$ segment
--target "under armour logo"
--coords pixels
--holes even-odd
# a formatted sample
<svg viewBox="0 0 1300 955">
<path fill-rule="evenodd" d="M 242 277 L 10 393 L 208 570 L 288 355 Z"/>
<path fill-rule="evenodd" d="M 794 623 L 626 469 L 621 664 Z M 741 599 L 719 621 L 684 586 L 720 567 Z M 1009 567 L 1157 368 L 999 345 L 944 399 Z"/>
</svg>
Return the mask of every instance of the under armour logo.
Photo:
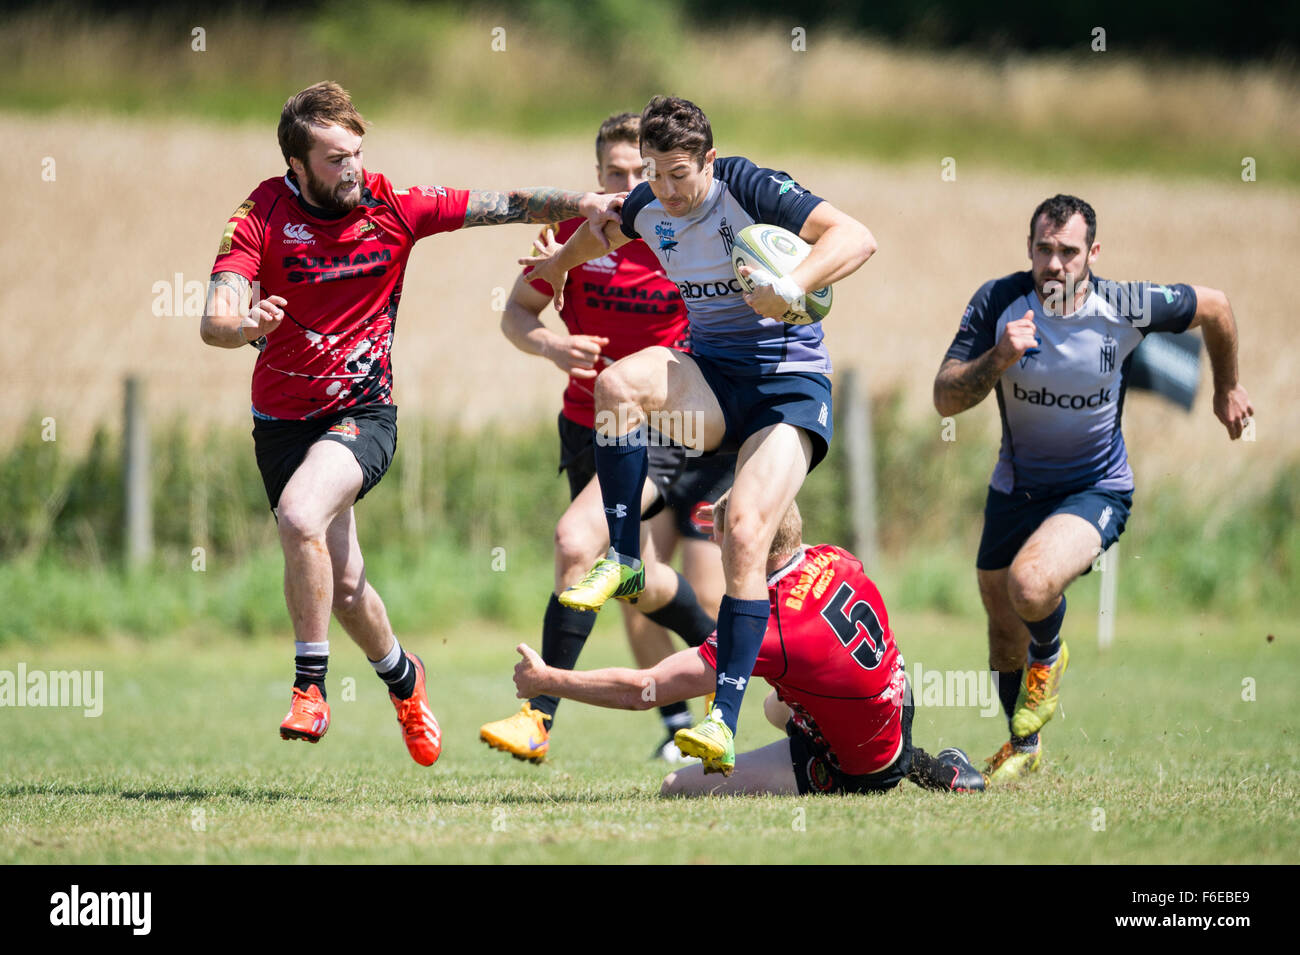
<svg viewBox="0 0 1300 955">
<path fill-rule="evenodd" d="M 718 675 L 718 684 L 725 684 L 729 683 L 735 686 L 738 691 L 743 691 L 748 678 L 743 677 L 735 678 L 726 676 L 725 671 Z"/>
<path fill-rule="evenodd" d="M 625 518 L 627 515 L 627 509 L 625 504 L 619 503 L 613 508 L 605 508 L 605 513 L 612 515 L 617 518 Z"/>
</svg>

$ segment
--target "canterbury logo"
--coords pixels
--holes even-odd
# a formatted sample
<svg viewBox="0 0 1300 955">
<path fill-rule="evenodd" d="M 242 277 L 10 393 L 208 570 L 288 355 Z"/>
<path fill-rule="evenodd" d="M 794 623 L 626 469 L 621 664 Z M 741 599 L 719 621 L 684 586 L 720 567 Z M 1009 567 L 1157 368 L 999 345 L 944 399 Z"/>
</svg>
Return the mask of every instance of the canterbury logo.
<svg viewBox="0 0 1300 955">
<path fill-rule="evenodd" d="M 310 243 L 314 242 L 314 236 L 307 228 L 305 224 L 286 224 L 283 228 L 283 232 L 287 241 L 292 241 L 304 243 Z"/>
</svg>

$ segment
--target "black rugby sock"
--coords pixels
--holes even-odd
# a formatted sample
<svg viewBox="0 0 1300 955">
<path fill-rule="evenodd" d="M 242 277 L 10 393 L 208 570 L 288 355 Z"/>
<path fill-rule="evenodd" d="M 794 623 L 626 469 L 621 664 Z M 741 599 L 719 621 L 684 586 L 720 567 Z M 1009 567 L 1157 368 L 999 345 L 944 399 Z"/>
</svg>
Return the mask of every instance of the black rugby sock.
<svg viewBox="0 0 1300 955">
<path fill-rule="evenodd" d="M 1024 621 L 1031 636 L 1031 642 L 1029 648 L 1029 657 L 1031 662 L 1048 662 L 1054 660 L 1060 650 L 1060 640 L 1059 636 L 1066 609 L 1066 599 L 1063 594 L 1058 605 L 1046 618 L 1038 621 Z"/>
<path fill-rule="evenodd" d="M 644 615 L 651 621 L 677 634 L 691 647 L 698 647 L 716 630 L 717 622 L 703 610 L 689 581 L 677 572 L 677 589 L 672 599 L 662 607 Z"/>
<path fill-rule="evenodd" d="M 562 605 L 556 595 L 552 594 L 549 599 L 544 618 L 541 656 L 546 665 L 568 670 L 574 668 L 597 617 L 596 613 L 571 609 Z M 559 705 L 559 698 L 547 695 L 532 698 L 529 705 L 553 718 Z"/>
</svg>

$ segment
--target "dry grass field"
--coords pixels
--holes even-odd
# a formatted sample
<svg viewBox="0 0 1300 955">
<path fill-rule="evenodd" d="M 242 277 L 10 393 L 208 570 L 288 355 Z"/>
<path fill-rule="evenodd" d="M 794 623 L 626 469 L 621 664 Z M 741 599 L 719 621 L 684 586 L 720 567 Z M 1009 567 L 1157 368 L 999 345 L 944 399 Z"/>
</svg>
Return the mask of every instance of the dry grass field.
<svg viewBox="0 0 1300 955">
<path fill-rule="evenodd" d="M 1142 394 L 1130 398 L 1126 428 L 1140 482 L 1177 474 L 1199 482 L 1207 492 L 1266 479 L 1276 464 L 1300 452 L 1300 407 L 1295 403 L 1297 358 L 1290 334 L 1293 306 L 1285 292 L 1300 254 L 1300 194 L 1270 185 L 1266 169 L 1250 184 L 1228 169 L 1221 183 L 1091 175 L 1083 168 L 1049 176 L 989 170 L 958 160 L 956 181 L 942 181 L 939 162 L 894 166 L 817 159 L 806 149 L 756 158 L 783 169 L 872 227 L 881 245 L 877 257 L 839 288 L 826 334 L 838 369 L 861 367 L 874 391 L 901 388 L 910 414 L 930 416 L 930 382 L 967 299 L 983 280 L 1023 268 L 1028 213 L 1041 198 L 1059 190 L 1081 194 L 1099 210 L 1100 275 L 1221 286 L 1232 299 L 1241 329 L 1241 376 L 1258 409 L 1257 442 L 1231 446 L 1210 411 L 1208 371 L 1195 412 L 1190 417 Z M 154 420 L 181 416 L 199 426 L 245 426 L 251 353 L 207 349 L 197 337 L 199 294 L 181 314 L 156 315 L 157 284 L 205 283 L 225 219 L 259 181 L 282 171 L 271 115 L 263 124 L 225 127 L 192 122 L 64 114 L 49 117 L 9 114 L 2 119 L 16 145 L 4 161 L 17 207 L 0 241 L 7 280 L 0 289 L 10 381 L 0 445 L 9 443 L 32 415 L 55 417 L 59 440 L 80 445 L 98 422 L 118 418 L 124 375 L 143 374 Z M 554 414 L 563 380 L 555 368 L 515 352 L 499 333 L 493 291 L 513 282 L 514 260 L 531 242 L 532 227 L 509 226 L 436 237 L 416 247 L 407 276 L 395 359 L 398 401 L 405 412 L 458 421 L 472 427 L 495 421 L 529 426 Z M 538 184 L 591 188 L 593 161 L 587 139 L 558 144 L 416 130 L 390 120 L 376 124 L 367 139 L 366 164 L 398 182 L 493 188 Z M 958 435 L 990 432 L 996 413 L 985 405 Z M 728 129 L 715 130 L 721 153 L 728 154 Z M 46 156 L 54 160 L 54 181 L 41 178 Z"/>
</svg>

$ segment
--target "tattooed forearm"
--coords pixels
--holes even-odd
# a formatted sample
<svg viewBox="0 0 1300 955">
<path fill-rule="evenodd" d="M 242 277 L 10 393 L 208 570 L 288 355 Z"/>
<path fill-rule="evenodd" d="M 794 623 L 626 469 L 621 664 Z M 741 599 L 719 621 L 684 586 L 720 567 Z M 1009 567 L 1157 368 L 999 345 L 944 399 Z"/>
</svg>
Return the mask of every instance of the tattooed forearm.
<svg viewBox="0 0 1300 955">
<path fill-rule="evenodd" d="M 244 276 L 238 273 L 227 271 L 222 271 L 212 276 L 208 293 L 207 311 L 210 316 L 213 312 L 217 290 L 224 287 L 233 291 L 240 314 L 246 313 L 252 305 L 251 298 L 252 289 L 251 282 Z"/>
<path fill-rule="evenodd" d="M 471 190 L 464 222 L 465 227 L 518 222 L 553 223 L 579 215 L 578 205 L 583 193 L 544 187 L 536 187 L 502 192 L 478 190 Z"/>
<path fill-rule="evenodd" d="M 940 414 L 946 416 L 959 413 L 973 407 L 986 397 L 1000 376 L 1002 369 L 996 358 L 995 349 L 991 349 L 983 355 L 966 363 L 954 358 L 948 358 L 943 362 L 934 382 L 934 403 Z"/>
<path fill-rule="evenodd" d="M 246 277 L 235 272 L 223 271 L 213 275 L 210 281 L 205 311 L 200 328 L 201 339 L 208 344 L 225 348 L 237 348 L 249 343 L 241 329 L 242 319 L 251 308 L 253 291 L 252 284 Z"/>
</svg>

